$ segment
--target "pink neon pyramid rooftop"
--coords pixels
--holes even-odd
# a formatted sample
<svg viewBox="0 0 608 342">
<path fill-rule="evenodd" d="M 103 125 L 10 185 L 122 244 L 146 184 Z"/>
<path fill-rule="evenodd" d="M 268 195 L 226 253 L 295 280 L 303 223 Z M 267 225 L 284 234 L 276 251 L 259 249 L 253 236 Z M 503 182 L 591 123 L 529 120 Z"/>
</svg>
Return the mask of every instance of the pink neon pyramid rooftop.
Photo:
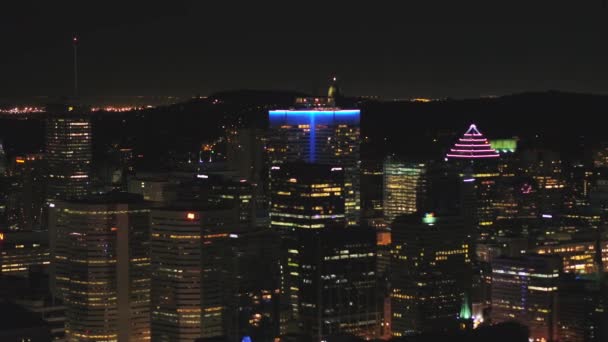
<svg viewBox="0 0 608 342">
<path fill-rule="evenodd" d="M 446 158 L 472 159 L 495 158 L 499 157 L 499 153 L 494 149 L 491 146 L 489 142 L 477 128 L 475 124 L 471 124 L 469 128 L 448 153 L 447 152 Z"/>
</svg>

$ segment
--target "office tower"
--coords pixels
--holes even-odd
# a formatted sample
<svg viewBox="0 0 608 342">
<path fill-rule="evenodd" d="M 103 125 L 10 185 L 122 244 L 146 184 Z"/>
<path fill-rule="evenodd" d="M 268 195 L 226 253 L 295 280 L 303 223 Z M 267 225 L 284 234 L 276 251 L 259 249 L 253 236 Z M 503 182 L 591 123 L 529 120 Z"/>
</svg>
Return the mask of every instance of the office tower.
<svg viewBox="0 0 608 342">
<path fill-rule="evenodd" d="M 562 211 L 565 187 L 565 178 L 563 173 L 562 162 L 559 154 L 553 151 L 541 149 L 531 149 L 523 152 L 521 158 L 520 173 L 532 179 L 536 193 L 536 197 L 539 214 L 554 214 Z"/>
<path fill-rule="evenodd" d="M 530 330 L 530 336 L 533 341 L 554 341 L 557 337 L 557 299 L 560 271 L 562 267 L 560 258 L 556 256 L 543 256 L 530 254 L 516 258 L 496 258 L 492 260 L 492 305 L 491 318 L 493 323 L 498 323 L 510 321 L 514 321 L 527 326 Z"/>
<path fill-rule="evenodd" d="M 417 212 L 420 208 L 425 189 L 425 164 L 419 163 L 410 163 L 399 161 L 389 157 L 385 160 L 383 170 L 383 207 L 385 222 L 389 225 L 398 215 L 411 214 Z"/>
<path fill-rule="evenodd" d="M 437 332 L 458 329 L 458 320 L 465 298 L 471 292 L 471 258 L 472 250 L 468 235 L 470 230 L 462 219 L 457 217 L 439 216 L 430 213 L 423 216 L 416 214 L 397 217 L 392 226 L 391 297 L 392 323 L 391 327 L 393 338 L 431 331 Z"/>
<path fill-rule="evenodd" d="M 235 172 L 234 178 L 240 181 L 245 180 L 254 187 L 252 202 L 254 211 L 254 218 L 258 217 L 262 217 L 267 221 L 268 211 L 268 199 L 266 198 L 268 183 L 267 161 L 265 148 L 266 146 L 266 132 L 258 128 L 240 128 L 234 134 L 228 135 L 226 139 L 227 148 L 227 168 Z"/>
<path fill-rule="evenodd" d="M 380 224 L 380 225 L 384 224 L 383 217 L 383 160 L 362 160 L 361 169 L 361 216 L 362 222 L 372 226 Z"/>
<path fill-rule="evenodd" d="M 13 192 L 9 195 L 14 199 L 10 201 L 10 207 L 8 211 L 15 213 L 15 218 L 14 223 L 16 230 L 30 231 L 36 229 L 41 229 L 47 225 L 43 223 L 44 207 L 46 200 L 46 184 L 47 178 L 46 169 L 46 162 L 42 154 L 27 154 L 29 155 L 19 156 L 15 158 L 10 172 L 16 184 Z"/>
<path fill-rule="evenodd" d="M 227 341 L 242 340 L 245 336 L 256 337 L 263 340 L 272 340 L 279 335 L 279 303 L 280 297 L 279 288 L 280 280 L 278 232 L 266 228 L 256 229 L 243 227 L 239 228 L 238 223 L 228 223 L 223 227 L 203 227 L 202 274 L 202 312 L 201 329 L 204 337 L 224 336 Z"/>
<path fill-rule="evenodd" d="M 604 141 L 600 146 L 596 147 L 593 151 L 592 159 L 593 161 L 593 166 L 596 168 L 604 168 L 608 167 L 608 145 Z"/>
<path fill-rule="evenodd" d="M 213 230 L 208 235 L 227 235 L 223 226 L 236 222 L 234 211 L 185 208 L 164 208 L 151 210 L 151 240 L 150 244 L 152 281 L 152 310 L 151 315 L 152 339 L 156 341 L 191 341 L 202 336 L 223 336 L 222 305 L 219 287 L 202 283 L 204 265 L 209 264 L 203 257 L 203 238 L 204 230 Z M 219 302 L 213 305 L 204 305 L 201 298 L 203 296 L 218 296 Z"/>
<path fill-rule="evenodd" d="M 379 308 L 381 308 L 381 314 L 379 319 L 380 329 L 378 338 L 385 340 L 391 339 L 391 323 L 392 319 L 391 302 L 391 259 L 392 237 L 390 228 L 386 227 L 382 228 L 375 227 L 377 239 L 376 242 L 376 264 L 377 286 L 377 292 L 379 304 Z"/>
<path fill-rule="evenodd" d="M 478 229 L 476 239 L 482 241 L 493 239 L 492 229 L 499 215 L 506 212 L 509 216 L 513 201 L 512 196 L 509 197 L 509 186 L 505 187 L 507 179 L 513 176 L 508 164 L 504 163 L 500 155 L 491 145 L 489 141 L 478 129 L 473 123 L 462 137 L 457 141 L 446 155 L 446 159 L 454 168 L 458 168 L 463 182 L 468 183 L 469 198 L 463 209 L 468 211 Z"/>
<path fill-rule="evenodd" d="M 82 113 L 78 108 L 68 107 L 67 109 L 61 108 L 55 112 L 55 108 L 48 108 L 49 113 L 46 124 L 46 154 L 48 162 L 48 199 L 59 199 L 82 198 L 88 194 L 91 182 L 90 173 L 92 154 L 92 128 L 90 119 L 86 113 Z"/>
<path fill-rule="evenodd" d="M 214 239 L 207 239 L 209 249 L 204 250 L 207 259 L 216 260 L 215 264 L 220 267 L 209 268 L 210 272 L 205 272 L 205 278 L 219 278 L 226 295 L 223 305 L 226 307 L 225 334 L 228 340 L 241 340 L 247 335 L 254 341 L 268 341 L 273 340 L 280 335 L 280 237 L 278 233 L 265 227 L 255 228 L 249 228 L 243 232 L 230 233 L 226 236 Z"/>
<path fill-rule="evenodd" d="M 0 232 L 0 271 L 2 276 L 11 275 L 16 275 L 26 277 L 33 271 L 42 271 L 47 269 L 50 263 L 50 255 L 48 243 L 48 238 L 46 232 L 38 231 L 13 231 L 9 232 Z"/>
<path fill-rule="evenodd" d="M 557 341 L 580 342 L 597 342 L 601 341 L 602 330 L 607 329 L 601 325 L 601 318 L 604 311 L 599 282 L 595 279 L 584 279 L 570 275 L 562 277 L 560 281 L 558 296 L 558 334 Z"/>
<path fill-rule="evenodd" d="M 562 259 L 563 273 L 586 274 L 594 274 L 598 271 L 596 266 L 597 252 L 596 241 L 586 241 L 574 242 L 571 241 L 532 248 L 532 252 L 542 255 L 559 255 Z M 601 259 L 608 261 L 608 242 L 603 241 L 601 245 Z M 604 263 L 602 272 L 608 272 L 608 264 Z"/>
<path fill-rule="evenodd" d="M 63 300 L 66 306 L 66 330 L 68 341 L 142 341 L 150 339 L 150 303 L 149 210 L 139 196 L 122 193 L 110 193 L 80 200 L 68 201 L 55 201 L 50 203 L 49 220 L 49 230 L 52 262 L 51 273 L 51 287 L 53 294 Z"/>
<path fill-rule="evenodd" d="M 345 174 L 342 167 L 315 164 L 295 163 L 286 163 L 270 167 L 270 211 L 271 227 L 285 231 L 297 229 L 319 229 L 331 226 L 345 226 L 345 206 L 344 202 L 345 192 Z"/>
<path fill-rule="evenodd" d="M 2 308 L 2 314 L 0 314 L 1 321 L 0 330 L 0 340 L 5 341 L 49 341 L 51 335 L 49 327 L 47 323 L 35 314 L 28 311 L 13 303 L 3 303 Z"/>
<path fill-rule="evenodd" d="M 487 138 L 478 130 L 475 124 L 471 124 L 469 128 L 453 147 L 446 155 L 446 159 L 466 159 L 470 160 L 481 159 L 498 158 L 499 154 L 491 145 Z"/>
<path fill-rule="evenodd" d="M 21 185 L 18 178 L 10 175 L 0 177 L 0 231 L 10 231 L 19 230 L 19 199 L 17 195 L 19 192 Z"/>
<path fill-rule="evenodd" d="M 6 155 L 2 141 L 0 139 L 0 177 L 1 177 L 7 172 L 8 164 L 8 163 Z"/>
<path fill-rule="evenodd" d="M 137 174 L 137 175 L 129 178 L 127 182 L 127 188 L 129 193 L 143 195 L 144 200 L 157 203 L 167 203 L 174 199 L 170 195 L 168 190 L 170 186 L 170 180 L 167 174 L 142 174 L 144 175 Z"/>
<path fill-rule="evenodd" d="M 238 208 L 238 215 L 240 224 L 247 226 L 251 226 L 255 225 L 255 213 L 254 192 L 257 191 L 257 187 L 246 181 L 234 181 L 220 180 L 211 183 L 211 187 L 209 191 L 209 202 L 219 206 L 234 208 Z"/>
<path fill-rule="evenodd" d="M 288 283 L 283 289 L 288 291 L 289 305 L 281 320 L 300 332 L 312 340 L 322 341 L 332 336 L 349 334 L 369 339 L 377 337 L 380 331 L 380 318 L 382 307 L 378 303 L 376 275 L 376 234 L 372 228 L 350 227 L 348 228 L 330 228 L 315 230 L 301 229 L 293 233 L 295 237 L 286 242 L 288 254 L 286 266 L 282 272 Z"/>
<path fill-rule="evenodd" d="M 266 140 L 264 130 L 253 128 L 242 128 L 235 131 L 227 136 L 227 160 L 228 168 L 236 172 L 235 176 L 240 179 L 244 179 L 253 183 L 258 183 L 262 179 L 264 167 L 264 149 Z"/>
<path fill-rule="evenodd" d="M 303 109 L 275 110 L 269 111 L 270 131 L 267 150 L 269 154 L 271 165 L 278 165 L 285 162 L 305 162 L 340 166 L 344 168 L 345 178 L 345 208 L 348 225 L 355 225 L 359 221 L 360 199 L 360 110 L 344 110 L 330 106 L 332 101 L 325 99 L 299 99 L 298 105 Z"/>
<path fill-rule="evenodd" d="M 128 191 L 128 177 L 134 175 L 135 171 L 135 162 L 132 148 L 118 143 L 112 143 L 106 150 L 104 154 L 104 159 L 98 165 L 96 172 L 100 177 L 100 181 L 103 186 L 102 190 L 107 191 Z"/>
</svg>

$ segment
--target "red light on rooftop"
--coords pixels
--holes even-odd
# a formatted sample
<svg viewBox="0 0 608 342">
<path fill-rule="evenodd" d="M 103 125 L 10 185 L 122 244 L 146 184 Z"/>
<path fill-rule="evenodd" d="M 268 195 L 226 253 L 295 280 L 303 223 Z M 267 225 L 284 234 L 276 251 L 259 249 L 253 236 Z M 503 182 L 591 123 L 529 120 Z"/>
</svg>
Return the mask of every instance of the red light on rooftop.
<svg viewBox="0 0 608 342">
<path fill-rule="evenodd" d="M 114 232 L 118 231 L 118 228 L 117 227 L 113 227 L 112 226 L 111 231 Z"/>
<path fill-rule="evenodd" d="M 195 218 L 195 213 L 187 213 L 187 219 L 192 220 L 196 219 Z"/>
</svg>

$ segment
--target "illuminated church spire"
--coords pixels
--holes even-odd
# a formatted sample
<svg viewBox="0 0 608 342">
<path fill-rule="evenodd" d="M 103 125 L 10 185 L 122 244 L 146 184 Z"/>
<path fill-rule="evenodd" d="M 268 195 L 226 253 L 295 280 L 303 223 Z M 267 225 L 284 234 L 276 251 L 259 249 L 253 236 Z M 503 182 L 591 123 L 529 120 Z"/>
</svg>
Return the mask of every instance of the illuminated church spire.
<svg viewBox="0 0 608 342">
<path fill-rule="evenodd" d="M 489 142 L 477 128 L 475 124 L 471 124 L 469 128 L 453 147 L 447 154 L 446 158 L 470 159 L 485 158 L 495 158 L 499 157 L 498 152 L 492 148 Z"/>
</svg>

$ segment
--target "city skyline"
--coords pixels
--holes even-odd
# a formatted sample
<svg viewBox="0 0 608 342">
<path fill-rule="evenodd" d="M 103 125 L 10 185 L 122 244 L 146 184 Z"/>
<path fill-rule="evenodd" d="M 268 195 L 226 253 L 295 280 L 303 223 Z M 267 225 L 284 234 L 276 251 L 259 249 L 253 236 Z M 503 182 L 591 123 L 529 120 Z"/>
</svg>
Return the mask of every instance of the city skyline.
<svg viewBox="0 0 608 342">
<path fill-rule="evenodd" d="M 439 342 L 608 342 L 608 135 L 604 124 L 608 107 L 608 0 L 520 3 L 423 1 L 394 4 L 226 3 L 179 0 L 166 4 L 97 2 L 15 3 L 0 12 L 0 68 L 0 154 L 0 341 L 57 342 Z"/>
</svg>

